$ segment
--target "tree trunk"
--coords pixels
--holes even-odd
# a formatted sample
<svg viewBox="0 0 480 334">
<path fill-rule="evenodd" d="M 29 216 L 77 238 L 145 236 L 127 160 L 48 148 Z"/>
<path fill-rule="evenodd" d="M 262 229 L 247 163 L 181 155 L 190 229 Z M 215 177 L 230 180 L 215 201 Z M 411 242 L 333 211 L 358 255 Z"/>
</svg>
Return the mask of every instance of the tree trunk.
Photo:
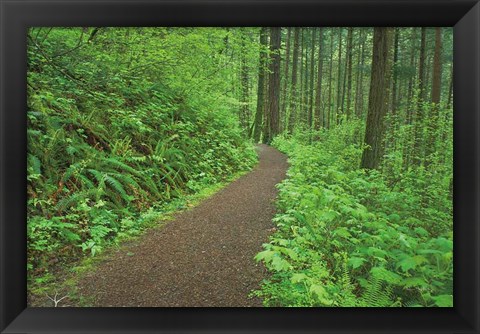
<svg viewBox="0 0 480 334">
<path fill-rule="evenodd" d="M 297 124 L 301 122 L 304 118 L 304 96 L 305 91 L 304 80 L 305 76 L 304 63 L 304 57 L 305 45 L 304 41 L 305 29 L 301 29 L 301 33 L 300 54 L 300 85 L 299 90 L 300 100 L 299 107 L 297 111 Z"/>
<path fill-rule="evenodd" d="M 407 130 L 407 134 L 404 138 L 404 142 L 402 151 L 403 155 L 402 169 L 405 170 L 410 166 L 411 162 L 411 158 L 413 151 L 412 147 L 414 147 L 415 135 L 415 130 L 408 126 Z M 409 125 L 413 124 L 414 120 L 414 110 L 417 106 L 414 99 L 414 93 L 413 88 L 416 77 L 415 74 L 409 76 L 408 81 L 407 93 L 406 116 L 406 124 Z M 411 43 L 410 58 L 409 63 L 409 67 L 413 69 L 416 67 L 416 57 L 415 57 L 417 50 L 417 28 L 412 28 L 410 39 Z"/>
<path fill-rule="evenodd" d="M 398 53 L 399 33 L 399 29 L 395 28 L 394 46 L 393 65 L 393 71 L 392 92 L 392 97 L 391 106 L 392 114 L 396 114 L 397 104 L 397 89 L 398 67 Z"/>
<path fill-rule="evenodd" d="M 425 55 L 426 33 L 426 28 L 422 26 L 421 31 L 421 36 L 420 57 L 419 61 L 418 84 L 418 92 L 416 113 L 414 131 L 414 140 L 413 161 L 415 165 L 420 165 L 422 162 L 422 154 L 421 154 L 423 135 L 423 121 L 424 117 L 422 107 L 423 103 L 424 91 L 425 65 Z"/>
<path fill-rule="evenodd" d="M 341 81 L 342 50 L 342 28 L 338 28 L 338 42 L 339 46 L 338 51 L 338 64 L 337 85 L 337 98 L 336 113 L 335 118 L 336 116 L 336 124 L 338 124 L 340 120 L 341 112 Z"/>
<path fill-rule="evenodd" d="M 453 62 L 451 66 L 450 77 L 450 82 L 449 86 L 448 97 L 446 107 L 448 109 L 450 109 L 452 105 L 453 89 Z"/>
<path fill-rule="evenodd" d="M 241 99 L 240 120 L 240 124 L 243 131 L 247 133 L 250 121 L 249 98 L 249 86 L 248 88 L 249 80 L 249 70 L 247 65 L 246 54 L 246 32 L 242 28 L 241 35 L 241 47 L 242 51 L 241 58 Z"/>
<path fill-rule="evenodd" d="M 364 143 L 369 146 L 364 150 L 362 155 L 361 168 L 370 169 L 378 169 L 383 153 L 383 142 L 385 129 L 384 124 L 384 120 L 388 104 L 388 91 L 384 87 L 388 87 L 389 77 L 391 75 L 390 62 L 390 56 L 392 28 L 374 27 L 373 50 L 370 88 L 367 120 Z"/>
<path fill-rule="evenodd" d="M 421 31 L 421 39 L 420 52 L 418 82 L 418 95 L 419 93 L 418 102 L 421 103 L 424 98 L 425 70 L 426 46 L 426 28 L 422 26 Z"/>
<path fill-rule="evenodd" d="M 274 137 L 279 133 L 279 108 L 280 86 L 280 63 L 281 33 L 281 27 L 272 27 L 270 30 L 270 54 L 271 60 L 269 66 L 269 79 L 268 94 L 269 98 L 268 113 L 268 122 L 267 120 L 268 128 L 267 135 L 265 139 L 265 143 L 269 144 Z"/>
<path fill-rule="evenodd" d="M 397 140 L 396 135 L 398 115 L 396 115 L 397 85 L 398 47 L 399 30 L 396 27 L 394 30 L 393 54 L 392 69 L 392 77 L 390 90 L 392 92 L 390 100 L 390 107 L 391 113 L 386 125 L 388 130 L 386 134 L 385 149 L 386 152 L 396 151 L 396 142 Z"/>
<path fill-rule="evenodd" d="M 444 118 L 443 125 L 442 137 L 441 142 L 444 143 L 447 141 L 447 136 L 449 131 L 448 127 L 451 115 L 451 113 L 449 110 L 452 106 L 453 83 L 453 64 L 452 62 L 450 69 L 450 81 L 448 93 L 448 98 L 446 106 L 446 110 Z"/>
<path fill-rule="evenodd" d="M 291 36 L 291 32 L 292 28 L 288 27 L 287 37 L 286 41 L 285 62 L 284 70 L 283 87 L 283 98 L 281 110 L 282 116 L 281 129 L 286 123 L 287 125 L 286 119 L 287 115 L 288 95 L 287 97 L 288 90 L 289 74 L 290 52 Z M 281 131 L 283 130 L 282 128 Z"/>
<path fill-rule="evenodd" d="M 361 51 L 359 54 L 359 66 L 357 66 L 357 75 L 356 90 L 355 109 L 355 113 L 358 118 L 361 118 L 363 115 L 363 78 L 364 80 L 363 74 L 363 70 L 365 54 L 364 50 L 365 48 L 365 42 L 364 29 L 360 30 L 361 47 Z"/>
<path fill-rule="evenodd" d="M 261 47 L 259 55 L 258 83 L 257 94 L 257 104 L 254 125 L 254 132 L 253 136 L 255 143 L 259 143 L 262 130 L 262 120 L 265 113 L 265 75 L 267 64 L 268 29 L 262 26 L 260 33 L 260 47 Z"/>
<path fill-rule="evenodd" d="M 312 37 L 311 44 L 310 66 L 310 77 L 309 98 L 309 102 L 308 123 L 308 129 L 312 129 L 313 115 L 313 109 L 314 87 L 314 76 L 315 78 L 314 71 L 314 59 L 315 43 L 316 31 L 313 27 L 311 30 Z"/>
<path fill-rule="evenodd" d="M 329 87 L 329 91 L 328 104 L 329 104 L 327 122 L 326 126 L 328 130 L 329 129 L 331 124 L 332 116 L 333 118 L 332 111 L 333 108 L 332 103 L 332 79 L 333 63 L 332 58 L 333 60 L 333 28 L 330 28 L 330 59 L 329 64 L 330 62 L 329 71 L 329 79 L 328 83 Z"/>
<path fill-rule="evenodd" d="M 324 108 L 322 108 L 322 103 L 321 99 L 322 97 L 322 86 L 323 64 L 323 54 L 322 56 L 323 50 L 323 28 L 319 28 L 319 39 L 318 56 L 317 81 L 316 86 L 315 109 L 315 130 L 319 130 L 320 128 L 325 126 L 325 115 Z"/>
<path fill-rule="evenodd" d="M 435 151 L 435 140 L 438 127 L 439 117 L 439 108 L 441 96 L 442 61 L 442 28 L 436 26 L 435 31 L 435 45 L 433 61 L 432 88 L 431 96 L 432 100 L 432 106 L 430 118 L 428 124 L 428 139 L 425 152 L 425 160 L 429 166 L 431 159 L 430 155 Z"/>
<path fill-rule="evenodd" d="M 346 108 L 347 119 L 348 121 L 351 117 L 351 97 L 352 75 L 352 60 L 353 38 L 353 29 L 354 28 L 350 27 L 348 29 L 348 33 L 347 38 L 349 47 L 347 47 L 347 65 L 348 63 L 347 72 L 347 110 Z M 345 87 L 345 82 L 344 85 Z"/>
<path fill-rule="evenodd" d="M 407 99 L 408 103 L 407 108 L 407 124 L 412 124 L 413 119 L 412 115 L 413 115 L 412 107 L 413 109 L 414 107 L 410 101 L 412 101 L 413 95 L 413 86 L 415 79 L 415 75 L 411 75 L 409 79 L 408 84 L 408 88 Z M 417 38 L 417 28 L 412 28 L 412 38 L 411 36 L 412 45 L 410 57 L 410 62 L 409 64 L 410 68 L 414 68 L 415 66 L 416 42 Z"/>
<path fill-rule="evenodd" d="M 365 68 L 364 68 L 367 55 L 366 37 L 364 37 L 362 49 L 362 62 L 360 86 L 361 97 L 359 103 L 360 117 L 363 118 L 365 113 L 364 110 L 365 98 L 363 93 L 365 89 L 369 92 L 369 87 L 370 81 L 365 82 L 364 78 Z M 366 88 L 364 88 L 365 84 L 366 83 L 367 83 Z M 366 96 L 367 98 L 367 103 L 368 101 L 368 96 Z"/>
<path fill-rule="evenodd" d="M 299 48 L 300 32 L 300 28 L 296 27 L 292 29 L 294 29 L 294 40 L 292 72 L 291 88 L 290 99 L 290 112 L 288 126 L 288 133 L 293 134 L 297 108 L 298 95 L 297 90 L 297 76 L 298 68 Z"/>
<path fill-rule="evenodd" d="M 432 90 L 431 96 L 432 102 L 437 108 L 440 103 L 441 93 L 442 64 L 442 31 L 440 27 L 435 27 L 435 46 L 433 64 Z"/>
<path fill-rule="evenodd" d="M 428 69 L 433 69 L 433 56 L 430 55 L 426 57 L 426 63 L 425 67 L 426 69 L 425 73 L 424 86 L 424 96 L 423 100 L 426 101 L 431 100 L 431 89 L 427 89 L 430 88 L 433 71 L 429 71 Z"/>
</svg>

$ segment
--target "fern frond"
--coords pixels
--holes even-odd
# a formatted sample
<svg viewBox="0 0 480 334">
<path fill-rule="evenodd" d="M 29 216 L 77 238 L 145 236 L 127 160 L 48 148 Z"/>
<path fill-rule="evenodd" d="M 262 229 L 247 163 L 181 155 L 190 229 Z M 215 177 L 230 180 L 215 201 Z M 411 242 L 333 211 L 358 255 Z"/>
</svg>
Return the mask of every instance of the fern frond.
<svg viewBox="0 0 480 334">
<path fill-rule="evenodd" d="M 162 198 L 162 194 L 154 180 L 154 179 L 147 176 L 146 175 L 143 179 L 143 185 L 154 197 L 158 198 Z"/>
<path fill-rule="evenodd" d="M 339 280 L 340 287 L 341 291 L 340 292 L 340 296 L 341 300 L 339 304 L 343 306 L 353 307 L 357 305 L 358 301 L 356 296 L 354 293 L 355 286 L 351 283 L 351 277 L 350 273 L 348 269 L 348 259 L 346 254 L 343 254 L 342 265 L 342 271 Z"/>
<path fill-rule="evenodd" d="M 103 183 L 104 182 L 105 174 L 97 170 L 93 169 L 88 169 L 88 171 L 95 179 L 99 185 Z"/>
<path fill-rule="evenodd" d="M 140 184 L 130 175 L 126 174 L 116 173 L 110 173 L 108 174 L 114 177 L 118 180 L 125 186 L 133 187 L 137 188 L 141 188 Z"/>
<path fill-rule="evenodd" d="M 64 183 L 68 181 L 74 174 L 79 175 L 82 169 L 83 169 L 81 164 L 84 162 L 77 162 L 79 163 L 72 164 L 68 167 L 61 179 Z"/>
<path fill-rule="evenodd" d="M 111 174 L 110 175 L 114 177 L 118 180 L 124 185 L 124 189 L 135 189 L 135 191 L 139 193 L 146 198 L 148 197 L 148 193 L 144 190 L 145 186 L 144 184 L 146 180 L 150 180 L 149 179 L 144 177 L 137 181 L 135 178 L 130 175 L 126 174 L 115 173 Z"/>
<path fill-rule="evenodd" d="M 94 188 L 96 188 L 94 183 L 86 176 L 82 174 L 78 174 L 77 176 L 76 174 L 76 178 L 80 180 L 83 186 L 89 189 Z"/>
<path fill-rule="evenodd" d="M 104 167 L 108 167 L 109 170 L 111 168 L 122 172 L 127 172 L 132 174 L 136 176 L 141 176 L 141 172 L 125 163 L 114 158 L 108 158 L 101 161 L 104 165 Z"/>
<path fill-rule="evenodd" d="M 39 158 L 32 154 L 28 153 L 27 157 L 28 167 L 32 169 L 33 174 L 41 174 L 41 162 Z"/>
<path fill-rule="evenodd" d="M 392 298 L 392 288 L 389 284 L 374 276 L 370 276 L 366 289 L 364 293 L 359 300 L 359 306 L 366 307 L 390 307 L 395 305 L 395 302 Z"/>
<path fill-rule="evenodd" d="M 118 180 L 111 176 L 107 174 L 105 174 L 105 182 L 117 192 L 124 201 L 129 202 L 131 201 L 131 197 L 127 194 L 123 186 Z"/>
<path fill-rule="evenodd" d="M 87 190 L 73 193 L 73 194 L 60 200 L 56 205 L 56 209 L 59 211 L 63 211 L 73 206 L 78 204 L 83 200 L 91 196 L 96 198 L 98 191 L 98 189 L 89 189 Z"/>
</svg>

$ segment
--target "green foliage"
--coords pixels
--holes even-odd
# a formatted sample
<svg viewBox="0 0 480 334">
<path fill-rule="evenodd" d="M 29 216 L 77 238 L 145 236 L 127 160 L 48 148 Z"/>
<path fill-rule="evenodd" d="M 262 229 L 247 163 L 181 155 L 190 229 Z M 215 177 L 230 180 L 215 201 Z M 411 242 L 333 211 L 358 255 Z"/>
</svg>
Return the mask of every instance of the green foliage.
<svg viewBox="0 0 480 334">
<path fill-rule="evenodd" d="M 28 244 L 28 276 L 38 280 L 56 265 L 77 259 L 83 254 L 96 255 L 107 245 L 136 234 L 162 219 L 169 204 L 222 182 L 238 172 L 250 169 L 257 160 L 252 146 L 242 135 L 237 123 L 233 104 L 227 103 L 226 92 L 231 83 L 225 79 L 231 70 L 225 66 L 230 55 L 225 53 L 224 37 L 236 35 L 223 29 L 192 29 L 104 28 L 34 28 L 29 31 L 28 62 Z"/>
<path fill-rule="evenodd" d="M 453 280 L 452 203 L 448 196 L 449 180 L 436 171 L 428 171 L 423 167 L 408 170 L 396 175 L 358 169 L 362 148 L 355 140 L 361 132 L 362 122 L 353 121 L 327 131 L 302 135 L 292 138 L 277 137 L 273 144 L 289 156 L 290 167 L 287 173 L 288 178 L 279 185 L 278 213 L 274 220 L 278 229 L 255 259 L 264 263 L 272 274 L 256 294 L 264 299 L 264 304 L 268 306 L 377 306 L 381 307 L 410 306 L 452 306 Z M 316 136 L 321 139 L 313 144 L 306 144 L 310 135 Z"/>
<path fill-rule="evenodd" d="M 28 31 L 28 130 L 27 177 L 28 209 L 28 281 L 44 282 L 50 280 L 55 268 L 84 255 L 97 255 L 107 246 L 136 235 L 164 218 L 167 211 L 185 207 L 185 199 L 203 194 L 233 176 L 250 169 L 257 159 L 253 147 L 245 138 L 262 129 L 264 138 L 274 116 L 273 105 L 279 104 L 280 129 L 296 133 L 294 138 L 279 136 L 272 143 L 290 157 L 289 177 L 279 185 L 277 232 L 255 259 L 266 264 L 272 275 L 256 293 L 268 306 L 452 306 L 452 174 L 453 146 L 451 93 L 445 83 L 437 106 L 427 97 L 436 76 L 417 71 L 418 28 L 398 30 L 398 46 L 385 122 L 376 128 L 378 143 L 384 152 L 379 170 L 359 170 L 362 153 L 367 148 L 363 143 L 372 67 L 372 28 L 322 28 L 321 46 L 316 45 L 318 28 L 303 28 L 299 48 L 305 60 L 294 59 L 294 35 L 283 29 L 281 77 L 281 91 L 270 92 L 264 101 L 257 101 L 252 91 L 268 93 L 270 66 L 259 61 L 260 50 L 270 58 L 273 54 L 258 42 L 258 28 L 33 28 Z M 443 72 L 451 69 L 452 29 L 444 29 Z M 264 87 L 255 87 L 262 70 L 267 78 Z M 416 74 L 429 78 L 422 90 Z M 427 38 L 427 54 L 436 45 Z M 293 80 L 293 64 L 297 64 L 297 79 Z M 433 37 L 431 28 L 426 35 Z"/>
</svg>

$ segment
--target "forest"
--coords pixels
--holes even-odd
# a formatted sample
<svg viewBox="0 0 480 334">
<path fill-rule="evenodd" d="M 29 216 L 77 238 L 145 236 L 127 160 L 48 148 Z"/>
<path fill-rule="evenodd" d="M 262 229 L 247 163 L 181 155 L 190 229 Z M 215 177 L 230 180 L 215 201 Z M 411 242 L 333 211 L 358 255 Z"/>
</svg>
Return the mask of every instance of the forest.
<svg viewBox="0 0 480 334">
<path fill-rule="evenodd" d="M 57 290 L 75 290 L 82 265 L 136 240 L 164 226 L 178 212 L 191 210 L 256 171 L 263 162 L 258 150 L 279 150 L 289 159 L 285 178 L 274 187 L 278 193 L 272 200 L 276 209 L 266 224 L 270 236 L 252 248 L 256 253 L 248 256 L 249 266 L 266 268 L 257 285 L 248 288 L 248 297 L 266 307 L 452 307 L 453 303 L 453 29 L 438 27 L 371 27 L 162 27 L 150 28 L 91 27 L 43 28 L 28 29 L 27 106 L 28 129 L 27 178 L 27 264 L 29 305 L 45 306 L 41 299 L 52 300 L 57 307 Z M 70 306 L 92 306 L 78 291 L 69 295 Z M 254 196 L 267 196 L 260 183 L 252 179 Z M 192 237 L 192 255 L 206 251 L 196 248 Z M 236 245 L 232 251 L 242 252 L 242 245 Z M 94 271 L 94 264 L 82 271 Z M 219 210 L 228 203 L 218 203 Z"/>
</svg>

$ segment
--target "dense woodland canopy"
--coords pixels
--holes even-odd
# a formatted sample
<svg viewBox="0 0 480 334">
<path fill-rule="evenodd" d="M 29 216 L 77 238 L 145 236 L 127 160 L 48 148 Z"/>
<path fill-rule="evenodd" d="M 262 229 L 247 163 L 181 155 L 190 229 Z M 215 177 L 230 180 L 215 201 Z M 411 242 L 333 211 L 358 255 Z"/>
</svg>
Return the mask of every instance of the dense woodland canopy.
<svg viewBox="0 0 480 334">
<path fill-rule="evenodd" d="M 271 275 L 254 294 L 263 298 L 265 306 L 452 306 L 453 286 L 452 242 L 453 114 L 453 36 L 451 28 L 357 28 L 348 27 L 282 28 L 101 28 L 33 28 L 28 31 L 28 266 L 30 286 L 39 286 L 53 278 L 57 269 L 85 255 L 94 255 L 107 246 L 132 236 L 153 225 L 170 210 L 184 207 L 190 196 L 204 192 L 255 165 L 254 143 L 271 144 L 289 156 L 288 178 L 279 185 L 277 231 L 256 258 L 267 266 Z"/>
</svg>

